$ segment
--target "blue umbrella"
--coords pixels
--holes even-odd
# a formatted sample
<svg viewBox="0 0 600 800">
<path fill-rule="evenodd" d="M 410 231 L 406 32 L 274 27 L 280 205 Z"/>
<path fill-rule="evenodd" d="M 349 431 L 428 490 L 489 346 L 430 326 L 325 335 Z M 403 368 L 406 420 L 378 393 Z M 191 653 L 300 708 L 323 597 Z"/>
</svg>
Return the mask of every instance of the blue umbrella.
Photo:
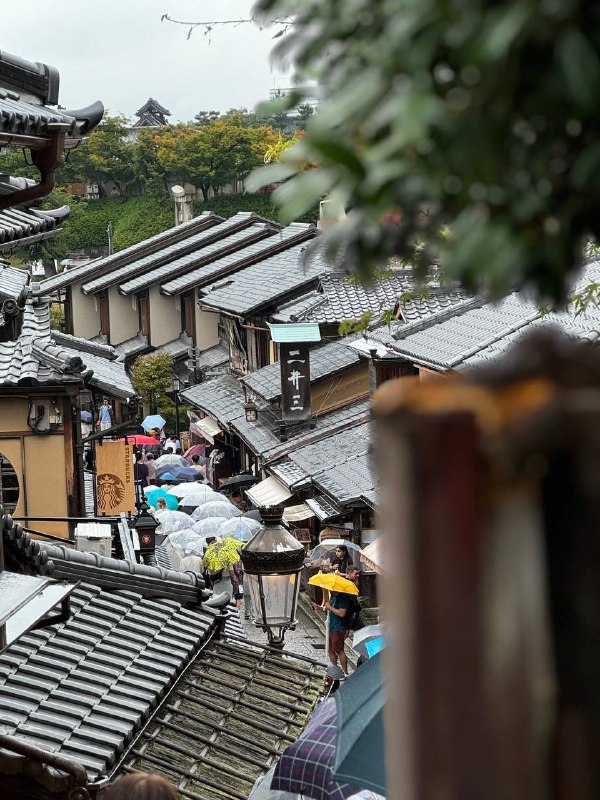
<svg viewBox="0 0 600 800">
<path fill-rule="evenodd" d="M 174 467 L 169 470 L 170 473 L 174 475 L 177 480 L 182 481 L 196 481 L 199 477 L 198 471 L 190 467 Z"/>
<path fill-rule="evenodd" d="M 154 429 L 160 430 L 165 426 L 166 420 L 161 417 L 162 416 L 158 415 L 149 415 L 143 420 L 141 424 L 142 428 L 146 431 Z"/>
<path fill-rule="evenodd" d="M 174 475 L 170 472 L 165 472 L 160 475 L 160 480 L 165 481 L 175 481 L 176 479 Z"/>
<path fill-rule="evenodd" d="M 337 709 L 337 732 L 335 761 L 333 771 L 333 778 L 338 781 L 347 781 L 358 787 L 370 789 L 381 794 L 386 794 L 386 785 L 384 755 L 383 707 L 384 697 L 380 663 L 381 653 L 377 653 L 363 664 L 346 680 L 334 696 Z"/>
<path fill-rule="evenodd" d="M 92 422 L 92 413 L 84 410 L 85 411 L 81 411 L 80 415 L 81 417 L 81 421 L 85 422 L 87 423 Z"/>
</svg>

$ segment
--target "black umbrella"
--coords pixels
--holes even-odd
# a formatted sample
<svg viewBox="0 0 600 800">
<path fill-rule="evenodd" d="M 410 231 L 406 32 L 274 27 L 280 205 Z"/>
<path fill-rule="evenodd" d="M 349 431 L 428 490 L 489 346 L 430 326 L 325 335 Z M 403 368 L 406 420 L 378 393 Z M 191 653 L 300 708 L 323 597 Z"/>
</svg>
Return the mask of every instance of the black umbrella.
<svg viewBox="0 0 600 800">
<path fill-rule="evenodd" d="M 231 477 L 224 481 L 220 486 L 220 490 L 235 488 L 252 485 L 260 481 L 259 478 L 249 474 L 240 474 Z"/>
<path fill-rule="evenodd" d="M 243 514 L 243 517 L 245 517 L 256 520 L 260 522 L 262 522 L 262 517 L 261 519 L 260 511 L 257 509 L 253 509 Z"/>
</svg>

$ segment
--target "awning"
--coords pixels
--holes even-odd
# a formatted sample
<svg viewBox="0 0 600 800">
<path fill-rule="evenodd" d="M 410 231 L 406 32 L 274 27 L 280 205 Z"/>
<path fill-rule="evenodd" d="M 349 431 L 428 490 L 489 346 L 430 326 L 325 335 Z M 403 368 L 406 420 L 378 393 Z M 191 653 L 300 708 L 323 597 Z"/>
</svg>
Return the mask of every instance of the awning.
<svg viewBox="0 0 600 800">
<path fill-rule="evenodd" d="M 292 497 L 292 493 L 273 476 L 269 477 L 247 490 L 246 494 L 254 504 L 260 507 L 266 507 L 280 504 Z"/>
<path fill-rule="evenodd" d="M 305 502 L 294 506 L 289 506 L 284 509 L 283 518 L 285 522 L 295 522 L 305 520 L 314 517 L 315 515 Z"/>
<path fill-rule="evenodd" d="M 217 422 L 210 417 L 205 417 L 192 424 L 197 427 L 204 438 L 212 444 L 214 444 L 214 437 L 222 432 Z"/>
<path fill-rule="evenodd" d="M 380 545 L 381 541 L 381 537 L 379 537 L 365 547 L 360 557 L 361 561 L 364 563 L 367 570 L 376 572 L 382 574 L 383 570 L 382 561 L 383 563 L 383 549 Z"/>
</svg>

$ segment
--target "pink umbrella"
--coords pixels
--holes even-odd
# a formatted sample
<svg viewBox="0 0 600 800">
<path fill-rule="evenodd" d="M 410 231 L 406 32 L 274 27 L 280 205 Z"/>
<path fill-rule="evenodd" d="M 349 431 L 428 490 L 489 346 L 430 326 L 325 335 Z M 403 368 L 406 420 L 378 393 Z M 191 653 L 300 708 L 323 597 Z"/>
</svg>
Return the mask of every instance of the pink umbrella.
<svg viewBox="0 0 600 800">
<path fill-rule="evenodd" d="M 198 444 L 191 447 L 184 453 L 184 457 L 189 460 L 191 460 L 192 456 L 197 455 L 203 455 L 205 448 L 205 444 Z"/>
<path fill-rule="evenodd" d="M 117 441 L 125 442 L 125 441 L 129 444 L 141 445 L 154 446 L 160 445 L 160 441 L 153 437 L 145 435 L 132 435 L 120 439 Z"/>
</svg>

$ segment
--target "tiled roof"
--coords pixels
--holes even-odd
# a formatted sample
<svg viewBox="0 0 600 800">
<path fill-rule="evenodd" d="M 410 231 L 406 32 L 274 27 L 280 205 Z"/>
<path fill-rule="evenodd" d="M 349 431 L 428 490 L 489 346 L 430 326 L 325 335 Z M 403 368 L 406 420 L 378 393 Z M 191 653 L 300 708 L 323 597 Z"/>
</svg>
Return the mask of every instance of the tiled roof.
<svg viewBox="0 0 600 800">
<path fill-rule="evenodd" d="M 314 253 L 311 259 L 304 263 L 303 254 L 307 246 L 303 243 L 283 252 L 265 259 L 226 278 L 202 289 L 201 305 L 238 316 L 245 317 L 283 301 L 286 296 L 308 289 L 317 282 L 319 275 L 328 270 L 323 254 L 319 252 Z"/>
<path fill-rule="evenodd" d="M 229 348 L 220 341 L 218 344 L 201 352 L 198 356 L 196 362 L 197 368 L 201 370 L 206 370 L 226 364 L 229 362 Z"/>
<path fill-rule="evenodd" d="M 214 215 L 207 215 L 205 224 L 198 231 L 194 230 L 185 237 L 178 237 L 175 242 L 167 241 L 159 248 L 155 248 L 149 253 L 142 253 L 139 257 L 128 259 L 125 264 L 113 267 L 110 271 L 105 270 L 99 275 L 82 284 L 82 293 L 90 294 L 113 285 L 119 285 L 121 290 L 131 280 L 165 264 L 172 263 L 175 259 L 192 254 L 198 256 L 197 251 L 212 246 L 210 252 L 214 252 L 224 238 L 248 227 L 255 221 L 249 213 L 241 212 L 226 221 Z"/>
<path fill-rule="evenodd" d="M 354 277 L 338 272 L 330 272 L 321 276 L 318 290 L 279 308 L 273 319 L 280 322 L 312 321 L 324 324 L 336 324 L 346 319 L 358 319 L 364 313 L 371 313 L 375 319 L 384 311 L 398 308 L 399 319 L 403 322 L 408 322 L 428 316 L 440 309 L 448 307 L 464 298 L 464 292 L 452 288 L 448 289 L 435 285 L 419 291 L 413 271 L 407 268 L 397 270 L 364 287 Z"/>
<path fill-rule="evenodd" d="M 289 489 L 297 489 L 302 486 L 310 483 L 310 475 L 297 464 L 288 458 L 285 458 L 275 464 L 269 465 L 269 471 Z"/>
<path fill-rule="evenodd" d="M 13 208 L 0 212 L 0 251 L 14 247 L 20 244 L 48 239 L 59 232 L 62 224 L 69 214 L 69 206 L 64 206 L 50 212 L 27 208 Z"/>
<path fill-rule="evenodd" d="M 332 434 L 321 436 L 315 441 L 295 449 L 288 454 L 286 460 L 292 463 L 310 477 L 313 484 L 340 505 L 345 505 L 375 496 L 375 481 L 370 462 L 370 422 L 364 422 Z"/>
<path fill-rule="evenodd" d="M 130 358 L 135 355 L 142 352 L 148 348 L 148 341 L 146 336 L 138 332 L 135 336 L 119 344 L 114 346 L 115 352 L 119 355 L 123 355 Z"/>
<path fill-rule="evenodd" d="M 294 223 L 266 239 L 262 240 L 222 258 L 164 283 L 161 288 L 161 292 L 168 295 L 176 294 L 205 284 L 220 276 L 225 275 L 263 260 L 268 257 L 314 237 L 317 232 L 315 226 L 311 224 Z"/>
<path fill-rule="evenodd" d="M 180 393 L 183 399 L 210 416 L 222 425 L 228 426 L 231 420 L 243 413 L 243 395 L 238 380 L 229 374 L 225 374 L 186 389 Z"/>
<path fill-rule="evenodd" d="M 68 126 L 67 133 L 73 137 L 81 137 L 96 126 L 102 118 L 104 108 L 100 102 L 85 110 L 85 117 L 75 112 L 69 112 L 31 103 L 21 99 L 20 95 L 12 91 L 0 88 L 0 133 L 9 133 L 15 135 L 38 136 L 48 136 L 48 125 L 60 124 Z"/>
<path fill-rule="evenodd" d="M 11 298 L 15 300 L 19 299 L 29 279 L 29 275 L 26 270 L 13 268 L 5 264 L 0 263 L 0 299 Z"/>
<path fill-rule="evenodd" d="M 67 352 L 65 348 L 53 342 L 50 333 L 49 307 L 47 303 L 27 301 L 24 309 L 21 333 L 18 340 L 0 343 L 0 385 L 27 385 L 41 383 L 82 382 L 85 365 L 79 354 L 74 355 Z"/>
<path fill-rule="evenodd" d="M 56 343 L 68 348 L 74 348 L 81 352 L 89 353 L 107 359 L 113 359 L 117 357 L 114 347 L 105 343 L 98 341 L 94 341 L 71 335 L 58 330 L 53 329 L 51 334 L 53 339 Z"/>
<path fill-rule="evenodd" d="M 41 282 L 41 292 L 47 294 L 71 284 L 76 281 L 88 279 L 116 269 L 131 262 L 186 238 L 224 220 L 210 212 L 206 212 L 188 222 L 169 229 L 107 257 L 89 262 L 78 267 L 63 271 Z"/>
<path fill-rule="evenodd" d="M 186 355 L 193 343 L 191 337 L 184 333 L 182 333 L 179 337 L 158 347 L 154 351 L 155 353 L 162 352 L 167 353 L 176 359 Z"/>
<path fill-rule="evenodd" d="M 146 271 L 120 284 L 120 293 L 131 294 L 142 290 L 152 285 L 177 277 L 193 269 L 207 267 L 209 272 L 215 260 L 232 254 L 237 255 L 238 251 L 254 243 L 262 241 L 274 231 L 275 224 L 259 222 L 250 225 L 251 218 L 243 212 L 244 216 L 241 220 L 237 215 L 213 230 L 213 235 L 206 244 L 200 243 L 200 248 L 153 268 L 150 262 Z M 227 236 L 227 228 L 235 229 Z M 95 284 L 101 283 L 103 279 L 99 279 Z M 115 275 L 115 280 L 120 281 L 119 277 Z M 88 291 L 85 285 L 83 291 Z"/>
<path fill-rule="evenodd" d="M 64 347 L 64 352 L 71 356 L 82 356 L 85 362 L 86 371 L 92 370 L 92 374 L 86 376 L 86 382 L 111 395 L 126 399 L 133 397 L 135 392 L 123 363 L 119 361 L 89 352 L 83 351 L 76 347 Z"/>
<path fill-rule="evenodd" d="M 318 381 L 359 364 L 361 360 L 360 354 L 337 340 L 320 346 L 312 347 L 310 351 L 310 363 L 311 383 Z M 281 390 L 280 363 L 276 362 L 260 369 L 243 377 L 241 381 L 253 392 L 271 402 L 281 397 Z"/>
<path fill-rule="evenodd" d="M 215 800 L 245 800 L 256 778 L 267 771 L 284 746 L 298 737 L 315 703 L 323 682 L 324 667 L 287 651 L 283 657 L 241 638 L 241 626 L 226 624 L 223 638 L 217 638 L 222 616 L 204 600 L 210 595 L 202 590 L 195 575 L 109 559 L 31 540 L 15 526 L 4 538 L 7 558 L 21 570 L 81 583 L 71 594 L 71 615 L 67 621 L 24 634 L 0 655 L 0 723 L 3 733 L 80 764 L 85 769 L 88 787 L 134 769 L 157 772 L 176 782 L 186 797 L 205 797 L 207 786 Z M 34 796 L 67 795 L 74 782 L 67 773 L 4 749 L 0 753 L 0 790 L 5 790 L 14 775 L 25 774 L 40 787 Z"/>
</svg>

